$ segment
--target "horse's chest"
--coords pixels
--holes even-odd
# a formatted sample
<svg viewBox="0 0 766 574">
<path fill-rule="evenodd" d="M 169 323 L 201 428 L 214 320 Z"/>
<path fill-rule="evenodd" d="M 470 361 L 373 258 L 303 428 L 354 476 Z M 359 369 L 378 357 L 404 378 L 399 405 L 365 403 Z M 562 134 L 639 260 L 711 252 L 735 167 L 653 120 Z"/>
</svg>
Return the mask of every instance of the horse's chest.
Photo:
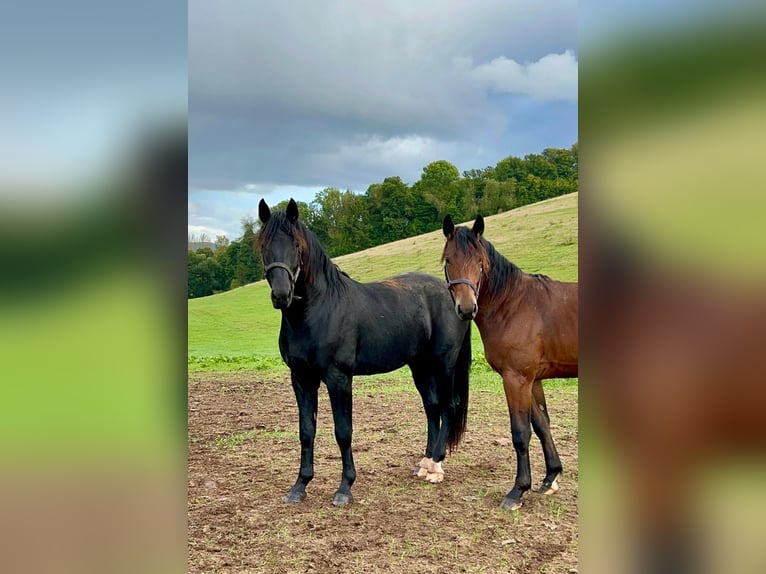
<svg viewBox="0 0 766 574">
<path fill-rule="evenodd" d="M 325 368 L 332 362 L 335 354 L 337 354 L 338 343 L 340 339 L 337 329 L 327 326 L 323 329 L 312 328 L 305 326 L 296 329 L 289 326 L 283 328 L 280 334 L 280 351 L 285 362 L 291 367 L 298 364 L 310 365 L 314 367 Z"/>
<path fill-rule="evenodd" d="M 528 377 L 533 376 L 539 364 L 539 350 L 533 341 L 526 339 L 501 338 L 497 337 L 491 340 L 484 335 L 485 357 L 489 365 L 497 372 L 501 374 L 507 371 L 511 370 Z"/>
</svg>

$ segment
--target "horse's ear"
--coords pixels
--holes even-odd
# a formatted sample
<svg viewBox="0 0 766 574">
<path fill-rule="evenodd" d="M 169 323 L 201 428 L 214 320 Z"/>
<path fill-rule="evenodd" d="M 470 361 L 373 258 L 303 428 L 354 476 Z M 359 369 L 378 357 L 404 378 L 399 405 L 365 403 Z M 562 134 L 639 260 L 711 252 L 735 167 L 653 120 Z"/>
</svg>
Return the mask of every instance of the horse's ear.
<svg viewBox="0 0 766 574">
<path fill-rule="evenodd" d="M 287 206 L 286 213 L 288 219 L 291 223 L 295 223 L 298 219 L 299 216 L 298 207 L 295 201 L 291 198 Z"/>
<path fill-rule="evenodd" d="M 455 231 L 455 226 L 451 217 L 448 213 L 443 220 L 443 233 L 446 238 L 451 238 Z"/>
<path fill-rule="evenodd" d="M 472 232 L 477 238 L 481 238 L 481 237 L 484 232 L 485 227 L 484 226 L 484 220 L 482 216 L 478 215 L 474 223 L 472 228 Z"/>
<path fill-rule="evenodd" d="M 261 222 L 265 224 L 269 219 L 271 215 L 270 210 L 267 204 L 264 199 L 261 199 L 259 203 L 259 218 Z"/>
</svg>

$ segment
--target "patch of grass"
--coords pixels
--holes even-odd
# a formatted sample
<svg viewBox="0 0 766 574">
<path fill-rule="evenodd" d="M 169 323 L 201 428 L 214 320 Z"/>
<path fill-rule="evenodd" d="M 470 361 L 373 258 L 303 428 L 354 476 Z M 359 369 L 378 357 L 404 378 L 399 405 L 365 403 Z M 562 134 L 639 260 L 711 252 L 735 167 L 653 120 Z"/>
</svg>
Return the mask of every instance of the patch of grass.
<svg viewBox="0 0 766 574">
<path fill-rule="evenodd" d="M 405 549 L 400 552 L 399 557 L 402 560 L 417 554 L 417 545 L 412 542 L 406 540 L 402 542 Z"/>
<path fill-rule="evenodd" d="M 280 357 L 249 354 L 247 355 L 232 355 L 218 354 L 220 355 L 201 356 L 189 355 L 188 360 L 188 369 L 190 372 L 209 371 L 238 371 L 242 370 L 253 371 L 287 371 L 288 369 Z"/>
<path fill-rule="evenodd" d="M 549 508 L 551 516 L 555 522 L 559 522 L 562 515 L 565 511 L 564 506 L 558 501 L 552 498 L 549 502 Z"/>
<path fill-rule="evenodd" d="M 238 446 L 247 441 L 257 439 L 277 439 L 298 440 L 298 434 L 294 431 L 287 431 L 280 429 L 264 430 L 266 429 L 257 429 L 223 436 L 216 441 L 217 448 L 229 448 Z"/>
<path fill-rule="evenodd" d="M 480 392 L 502 395 L 504 396 L 504 391 L 502 379 L 499 374 L 493 371 L 486 372 L 481 370 L 475 374 L 472 368 L 470 379 L 470 387 L 471 393 Z M 548 379 L 543 381 L 543 387 L 545 392 L 563 390 L 577 395 L 578 383 L 579 379 L 575 378 L 567 379 L 557 378 L 555 379 Z"/>
<path fill-rule="evenodd" d="M 289 528 L 285 526 L 285 527 L 282 528 L 276 531 L 274 535 L 277 540 L 287 540 L 291 539 L 291 534 Z"/>
</svg>

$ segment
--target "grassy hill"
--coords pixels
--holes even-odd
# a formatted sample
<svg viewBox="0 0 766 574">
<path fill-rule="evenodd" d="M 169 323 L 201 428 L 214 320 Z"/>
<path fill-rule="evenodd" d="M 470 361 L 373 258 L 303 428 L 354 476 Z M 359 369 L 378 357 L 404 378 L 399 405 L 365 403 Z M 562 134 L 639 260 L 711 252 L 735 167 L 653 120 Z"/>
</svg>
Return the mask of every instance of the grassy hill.
<svg viewBox="0 0 766 574">
<path fill-rule="evenodd" d="M 250 285 L 212 296 L 188 300 L 188 349 L 190 370 L 228 368 L 279 368 L 283 366 L 279 357 L 277 340 L 281 314 L 271 307 L 268 285 L 264 280 Z M 485 237 L 497 247 L 500 252 L 524 270 L 531 273 L 542 272 L 555 279 L 577 281 L 578 213 L 578 193 L 551 199 L 486 218 Z M 420 271 L 443 277 L 440 259 L 444 241 L 442 231 L 437 231 L 336 258 L 335 262 L 355 280 L 366 282 L 376 280 L 406 271 Z M 483 349 L 478 333 L 474 327 L 474 351 Z"/>
</svg>

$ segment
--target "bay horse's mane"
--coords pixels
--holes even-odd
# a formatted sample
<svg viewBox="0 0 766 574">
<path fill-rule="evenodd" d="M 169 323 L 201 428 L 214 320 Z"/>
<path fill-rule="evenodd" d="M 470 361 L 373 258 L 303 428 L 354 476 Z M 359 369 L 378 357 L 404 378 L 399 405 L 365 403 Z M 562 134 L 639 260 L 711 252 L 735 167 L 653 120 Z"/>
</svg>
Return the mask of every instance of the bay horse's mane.
<svg viewBox="0 0 766 574">
<path fill-rule="evenodd" d="M 258 252 L 268 248 L 278 233 L 282 232 L 292 237 L 301 251 L 301 265 L 304 281 L 313 286 L 320 275 L 324 277 L 329 291 L 336 293 L 345 289 L 346 285 L 343 280 L 343 276 L 350 277 L 336 265 L 325 251 L 316 235 L 299 220 L 291 223 L 285 212 L 273 212 L 267 222 L 263 224 L 255 239 L 255 247 Z"/>
<path fill-rule="evenodd" d="M 547 289 L 550 278 L 542 274 L 527 274 L 497 251 L 491 242 L 487 241 L 484 237 L 477 238 L 469 228 L 459 225 L 455 230 L 455 246 L 468 256 L 473 252 L 478 252 L 486 275 L 486 284 L 481 286 L 486 289 L 486 295 L 492 299 L 511 293 L 521 279 L 525 275 L 537 278 Z"/>
</svg>

